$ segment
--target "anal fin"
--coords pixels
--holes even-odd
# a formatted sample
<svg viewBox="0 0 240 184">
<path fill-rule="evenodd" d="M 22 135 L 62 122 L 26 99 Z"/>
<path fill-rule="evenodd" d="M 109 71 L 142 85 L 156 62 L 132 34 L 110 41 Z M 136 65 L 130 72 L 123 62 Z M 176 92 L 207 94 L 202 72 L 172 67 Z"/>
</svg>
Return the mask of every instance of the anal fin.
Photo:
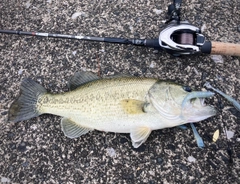
<svg viewBox="0 0 240 184">
<path fill-rule="evenodd" d="M 92 130 L 94 130 L 86 127 L 84 127 L 67 118 L 63 118 L 61 121 L 61 128 L 65 135 L 66 136 L 70 138 L 76 138 L 81 136 L 87 133 Z"/>
<path fill-rule="evenodd" d="M 141 146 L 141 144 L 145 142 L 149 136 L 151 132 L 151 129 L 148 127 L 139 127 L 131 131 L 130 135 L 132 142 L 132 144 L 134 148 L 139 148 L 137 147 Z"/>
</svg>

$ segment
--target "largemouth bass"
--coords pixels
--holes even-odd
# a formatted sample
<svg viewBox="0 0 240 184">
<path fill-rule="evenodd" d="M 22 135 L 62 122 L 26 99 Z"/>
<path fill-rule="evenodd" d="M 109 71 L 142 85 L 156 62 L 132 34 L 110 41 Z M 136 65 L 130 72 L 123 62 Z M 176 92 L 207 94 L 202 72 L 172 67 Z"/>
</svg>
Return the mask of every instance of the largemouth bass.
<svg viewBox="0 0 240 184">
<path fill-rule="evenodd" d="M 45 113 L 62 116 L 61 125 L 62 130 L 67 137 L 72 138 L 76 138 L 90 131 L 95 130 L 120 133 L 130 133 L 133 147 L 137 148 L 146 141 L 152 130 L 154 130 L 177 126 L 191 122 L 197 122 L 215 115 L 216 111 L 213 107 L 205 105 L 204 101 L 205 97 L 210 97 L 213 93 L 205 92 L 190 92 L 180 85 L 174 83 L 151 78 L 144 78 L 125 76 L 106 78 L 102 79 L 90 72 L 77 72 L 71 79 L 69 83 L 70 91 L 65 93 L 57 94 L 53 94 L 49 93 L 39 84 L 30 79 L 23 80 L 20 87 L 20 95 L 18 99 L 13 102 L 9 110 L 9 120 L 13 122 L 17 122 L 33 118 Z M 201 94 L 199 99 L 197 94 Z"/>
</svg>

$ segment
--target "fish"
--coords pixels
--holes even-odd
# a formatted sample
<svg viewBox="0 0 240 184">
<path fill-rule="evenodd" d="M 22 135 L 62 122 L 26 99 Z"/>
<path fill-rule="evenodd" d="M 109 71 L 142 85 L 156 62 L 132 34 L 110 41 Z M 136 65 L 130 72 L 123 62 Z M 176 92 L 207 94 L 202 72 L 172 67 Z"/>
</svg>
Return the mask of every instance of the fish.
<svg viewBox="0 0 240 184">
<path fill-rule="evenodd" d="M 138 77 L 122 75 L 112 76 L 104 78 L 99 77 L 93 73 L 81 71 L 76 73 L 71 78 L 68 84 L 70 91 L 56 94 L 49 93 L 46 89 L 32 79 L 27 78 L 22 81 L 20 87 L 20 96 L 11 104 L 8 114 L 8 120 L 14 123 L 27 120 L 45 114 L 51 114 L 61 116 L 61 128 L 65 136 L 72 138 L 77 138 L 91 131 L 95 130 L 107 132 L 124 133 L 130 133 L 130 137 L 134 148 L 137 148 L 145 142 L 153 130 L 173 127 L 187 123 L 200 121 L 216 115 L 216 110 L 213 106 L 205 104 L 202 99 L 193 94 L 191 99 L 189 96 L 191 93 L 186 87 L 173 82 L 152 78 Z M 184 101 L 184 108 L 182 111 L 182 104 Z M 183 100 L 186 98 L 189 103 Z"/>
</svg>

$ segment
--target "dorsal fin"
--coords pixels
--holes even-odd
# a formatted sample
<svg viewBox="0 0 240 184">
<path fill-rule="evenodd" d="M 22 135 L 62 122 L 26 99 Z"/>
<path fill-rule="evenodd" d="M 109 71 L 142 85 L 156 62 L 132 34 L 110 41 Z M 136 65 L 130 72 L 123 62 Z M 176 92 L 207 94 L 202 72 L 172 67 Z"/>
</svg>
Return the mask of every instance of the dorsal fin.
<svg viewBox="0 0 240 184">
<path fill-rule="evenodd" d="M 68 86 L 70 90 L 73 90 L 86 83 L 96 80 L 100 79 L 100 77 L 99 77 L 95 74 L 91 72 L 87 72 L 81 71 L 80 72 L 76 72 L 70 79 L 68 83 Z"/>
<path fill-rule="evenodd" d="M 115 78 L 128 77 L 134 77 L 128 73 L 122 73 L 116 72 L 112 75 L 106 76 L 104 78 L 108 79 L 108 78 L 112 79 L 110 78 Z"/>
</svg>

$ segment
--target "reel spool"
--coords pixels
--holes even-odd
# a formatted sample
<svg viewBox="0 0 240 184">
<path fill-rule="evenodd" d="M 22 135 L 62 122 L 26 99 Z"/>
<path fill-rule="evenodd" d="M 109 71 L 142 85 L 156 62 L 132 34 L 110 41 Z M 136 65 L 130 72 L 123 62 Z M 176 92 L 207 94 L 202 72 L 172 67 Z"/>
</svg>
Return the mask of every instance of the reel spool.
<svg viewBox="0 0 240 184">
<path fill-rule="evenodd" d="M 177 41 L 176 42 L 183 45 L 194 45 L 194 35 L 191 33 L 181 33 L 178 37 Z"/>
</svg>

